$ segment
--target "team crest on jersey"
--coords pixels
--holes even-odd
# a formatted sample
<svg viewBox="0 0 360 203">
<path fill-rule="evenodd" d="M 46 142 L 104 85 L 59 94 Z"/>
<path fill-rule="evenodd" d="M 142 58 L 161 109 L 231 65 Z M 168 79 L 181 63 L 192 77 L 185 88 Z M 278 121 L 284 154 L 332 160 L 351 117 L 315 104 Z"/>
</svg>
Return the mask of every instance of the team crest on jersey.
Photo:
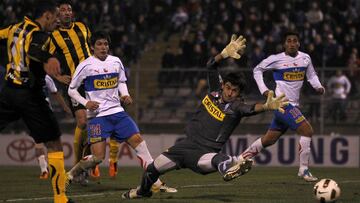
<svg viewBox="0 0 360 203">
<path fill-rule="evenodd" d="M 208 96 L 208 94 L 202 101 L 202 103 L 206 109 L 209 114 L 216 119 L 220 121 L 224 121 L 223 120 L 225 116 L 225 115 L 211 100 Z"/>
<path fill-rule="evenodd" d="M 97 89 L 108 89 L 117 87 L 118 83 L 118 78 L 116 77 L 111 77 L 113 78 L 96 79 L 94 81 L 94 87 Z"/>
</svg>

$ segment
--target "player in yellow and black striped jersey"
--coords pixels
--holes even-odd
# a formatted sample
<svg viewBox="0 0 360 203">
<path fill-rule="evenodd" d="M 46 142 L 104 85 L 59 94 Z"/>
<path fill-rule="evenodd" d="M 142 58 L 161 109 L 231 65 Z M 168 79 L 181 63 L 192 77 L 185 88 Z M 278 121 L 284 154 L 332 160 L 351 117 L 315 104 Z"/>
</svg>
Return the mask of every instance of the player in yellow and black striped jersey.
<svg viewBox="0 0 360 203">
<path fill-rule="evenodd" d="M 9 123 L 23 118 L 26 125 L 30 131 L 30 135 L 36 143 L 44 143 L 48 150 L 48 158 L 55 203 L 67 203 L 68 199 L 65 193 L 65 185 L 66 179 L 64 165 L 64 157 L 60 138 L 61 134 L 59 126 L 53 113 L 46 102 L 44 93 L 42 89 L 45 83 L 45 73 L 55 76 L 60 74 L 60 66 L 59 62 L 54 56 L 49 53 L 49 48 L 50 38 L 48 34 L 56 28 L 58 19 L 58 9 L 55 2 L 51 0 L 37 0 L 37 5 L 34 6 L 33 20 L 25 16 L 23 21 L 17 24 L 8 27 L 0 31 L 0 39 L 7 39 L 7 47 L 8 63 L 6 67 L 6 82 L 4 87 L 0 94 L 0 130 L 4 129 Z"/>
<path fill-rule="evenodd" d="M 61 0 L 59 3 L 59 13 L 60 27 L 51 33 L 50 49 L 50 53 L 52 53 L 61 61 L 61 75 L 55 78 L 61 83 L 65 85 L 66 91 L 77 66 L 81 62 L 91 55 L 90 48 L 88 43 L 91 37 L 91 33 L 88 27 L 84 24 L 80 22 L 74 22 L 71 2 L 67 0 Z M 67 93 L 64 96 L 68 99 L 72 111 L 77 123 L 74 135 L 74 164 L 81 160 L 84 154 L 84 149 L 86 145 L 87 137 L 87 131 L 86 126 L 87 120 L 86 113 L 86 109 L 83 105 L 71 100 Z M 83 85 L 79 92 L 84 96 Z"/>
</svg>

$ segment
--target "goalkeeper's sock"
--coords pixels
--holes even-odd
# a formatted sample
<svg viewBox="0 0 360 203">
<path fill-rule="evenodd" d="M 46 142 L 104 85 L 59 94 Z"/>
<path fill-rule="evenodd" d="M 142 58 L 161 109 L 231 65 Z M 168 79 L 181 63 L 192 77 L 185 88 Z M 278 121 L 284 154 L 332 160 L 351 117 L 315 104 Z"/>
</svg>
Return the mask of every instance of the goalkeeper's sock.
<svg viewBox="0 0 360 203">
<path fill-rule="evenodd" d="M 150 163 L 152 164 L 149 164 L 143 175 L 141 185 L 138 191 L 136 192 L 140 195 L 145 195 L 150 193 L 152 185 L 157 181 L 159 181 L 159 178 L 160 174 L 156 168 L 155 169 L 154 163 Z"/>
<path fill-rule="evenodd" d="M 240 156 L 242 156 L 242 158 L 246 159 L 250 159 L 257 155 L 259 153 L 260 153 L 263 148 L 264 148 L 261 141 L 261 138 L 258 139 L 251 144 Z"/>
<path fill-rule="evenodd" d="M 78 127 L 75 128 L 74 139 L 73 145 L 74 149 L 74 165 L 80 161 L 82 157 L 83 153 L 82 144 L 82 129 Z"/>
<path fill-rule="evenodd" d="M 300 166 L 299 171 L 302 172 L 307 169 L 308 169 L 309 164 L 310 152 L 311 148 L 310 147 L 311 141 L 311 137 L 309 137 L 301 136 L 299 142 L 299 152 Z"/>
<path fill-rule="evenodd" d="M 119 149 L 119 143 L 114 139 L 110 139 L 109 146 L 110 144 L 109 156 L 110 162 L 114 163 L 117 162 L 118 159 L 117 158 L 118 153 Z"/>
<path fill-rule="evenodd" d="M 50 174 L 51 179 L 54 195 L 54 202 L 57 203 L 65 203 L 69 200 L 68 199 L 65 193 L 65 185 L 66 179 L 64 165 L 64 156 L 63 152 L 49 152 L 48 155 Z"/>
<path fill-rule="evenodd" d="M 213 167 L 217 168 L 221 175 L 224 175 L 227 171 L 230 168 L 235 164 L 237 160 L 236 157 L 232 157 L 228 155 L 220 153 L 218 153 L 212 158 L 211 163 L 213 166 Z"/>
</svg>

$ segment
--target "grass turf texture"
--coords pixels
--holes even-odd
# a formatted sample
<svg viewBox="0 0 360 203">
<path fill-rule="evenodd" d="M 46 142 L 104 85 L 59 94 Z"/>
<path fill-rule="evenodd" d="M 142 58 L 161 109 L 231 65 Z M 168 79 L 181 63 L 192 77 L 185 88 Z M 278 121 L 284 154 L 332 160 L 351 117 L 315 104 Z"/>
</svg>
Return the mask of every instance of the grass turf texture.
<svg viewBox="0 0 360 203">
<path fill-rule="evenodd" d="M 308 203 L 315 202 L 312 191 L 315 183 L 308 183 L 297 177 L 297 168 L 279 167 L 255 167 L 249 173 L 234 180 L 229 182 L 224 182 L 218 173 L 205 176 L 196 174 L 188 170 L 172 171 L 161 178 L 169 185 L 177 188 L 179 192 L 174 194 L 162 193 L 154 194 L 152 198 L 137 200 L 121 200 L 121 194 L 130 188 L 136 187 L 140 182 L 142 169 L 138 168 L 120 167 L 117 178 L 112 180 L 108 176 L 107 168 L 101 168 L 102 176 L 99 181 L 92 181 L 86 186 L 81 186 L 77 184 L 73 184 L 67 193 L 76 203 L 85 202 L 107 203 L 112 202 L 139 202 L 156 203 L 161 202 L 182 203 L 186 202 L 193 203 L 233 202 L 252 203 L 266 202 L 273 203 Z M 39 171 L 38 167 L 0 166 L 1 177 L 0 186 L 0 202 L 51 202 L 52 193 L 50 189 L 50 180 L 42 180 L 38 179 Z M 320 178 L 332 178 L 340 185 L 341 191 L 341 196 L 337 203 L 360 203 L 360 168 L 312 168 L 311 172 Z"/>
</svg>

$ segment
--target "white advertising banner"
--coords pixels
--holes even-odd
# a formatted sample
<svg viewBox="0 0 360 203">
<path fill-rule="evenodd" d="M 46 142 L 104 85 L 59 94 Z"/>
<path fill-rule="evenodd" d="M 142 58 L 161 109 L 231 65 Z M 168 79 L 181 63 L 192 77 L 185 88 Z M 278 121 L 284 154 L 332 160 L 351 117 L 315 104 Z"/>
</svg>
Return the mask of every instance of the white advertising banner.
<svg viewBox="0 0 360 203">
<path fill-rule="evenodd" d="M 312 149 L 310 161 L 312 166 L 350 167 L 360 167 L 359 159 L 360 155 L 359 146 L 360 141 L 359 136 L 313 136 Z M 19 135 L 0 135 L 0 165 L 37 165 L 37 160 L 35 156 L 35 150 L 32 138 L 25 134 Z M 262 151 L 255 159 L 257 166 L 298 166 L 299 159 L 298 154 L 298 142 L 299 136 L 284 136 L 274 145 Z M 151 154 L 155 157 L 165 150 L 173 145 L 177 140 L 182 139 L 185 135 L 142 135 L 146 141 Z M 259 137 L 255 135 L 232 136 L 224 148 L 223 151 L 231 155 L 237 155 L 246 149 L 246 147 Z M 119 165 L 124 166 L 138 166 L 139 162 L 133 150 L 126 144 L 121 144 L 118 155 L 119 159 Z M 73 135 L 63 135 L 62 140 L 66 165 L 70 167 L 73 163 Z M 108 161 L 105 161 L 102 165 L 108 165 Z M 108 152 L 106 159 L 108 160 Z"/>
</svg>

